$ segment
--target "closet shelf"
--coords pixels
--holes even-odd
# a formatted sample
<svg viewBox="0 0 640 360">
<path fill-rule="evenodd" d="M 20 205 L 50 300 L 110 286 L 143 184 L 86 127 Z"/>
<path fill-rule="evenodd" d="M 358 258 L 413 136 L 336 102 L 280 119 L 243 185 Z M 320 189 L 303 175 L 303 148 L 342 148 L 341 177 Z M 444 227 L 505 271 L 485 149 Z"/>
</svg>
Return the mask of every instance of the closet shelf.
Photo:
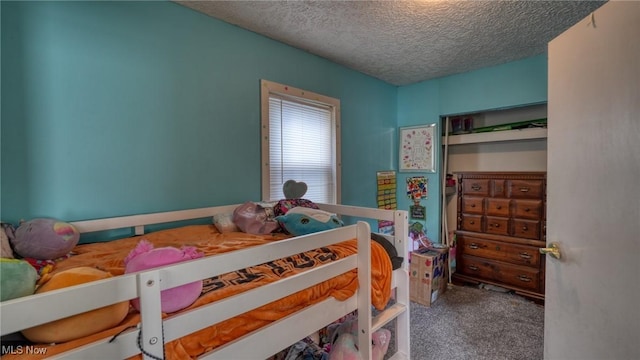
<svg viewBox="0 0 640 360">
<path fill-rule="evenodd" d="M 448 138 L 448 145 L 454 145 L 470 144 L 492 142 L 510 141 L 532 139 L 539 139 L 547 137 L 547 128 L 528 128 L 526 129 L 509 130 L 478 133 L 474 133 L 458 135 L 450 135 Z M 442 144 L 446 144 L 446 139 L 443 135 Z"/>
</svg>

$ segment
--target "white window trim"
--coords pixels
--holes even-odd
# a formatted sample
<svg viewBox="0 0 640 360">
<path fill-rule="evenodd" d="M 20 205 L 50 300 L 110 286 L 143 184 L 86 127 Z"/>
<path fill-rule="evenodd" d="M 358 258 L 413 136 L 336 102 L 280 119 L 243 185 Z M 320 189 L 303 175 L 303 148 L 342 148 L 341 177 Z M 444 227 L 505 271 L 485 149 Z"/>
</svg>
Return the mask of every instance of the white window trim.
<svg viewBox="0 0 640 360">
<path fill-rule="evenodd" d="M 269 98 L 270 94 L 277 94 L 281 96 L 288 96 L 302 98 L 311 102 L 315 102 L 332 107 L 335 124 L 335 142 L 334 146 L 336 153 L 336 169 L 335 173 L 336 195 L 336 203 L 341 204 L 341 143 L 340 100 L 323 95 L 262 79 L 261 82 L 261 162 L 262 166 L 261 183 L 261 192 L 263 201 L 268 201 L 270 197 L 269 130 Z"/>
</svg>

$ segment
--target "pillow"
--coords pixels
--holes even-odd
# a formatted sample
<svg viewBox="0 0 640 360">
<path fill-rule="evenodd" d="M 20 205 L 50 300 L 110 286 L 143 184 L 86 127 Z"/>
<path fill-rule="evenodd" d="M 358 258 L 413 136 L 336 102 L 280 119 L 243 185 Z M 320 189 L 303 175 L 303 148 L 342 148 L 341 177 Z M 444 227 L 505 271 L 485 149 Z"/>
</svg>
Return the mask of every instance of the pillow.
<svg viewBox="0 0 640 360">
<path fill-rule="evenodd" d="M 124 261 L 125 265 L 125 273 L 130 273 L 150 269 L 203 257 L 205 255 L 197 251 L 195 247 L 189 246 L 185 246 L 180 249 L 172 247 L 153 248 L 152 244 L 146 240 L 142 239 L 138 244 L 135 249 L 130 252 Z M 168 313 L 174 312 L 182 309 L 192 304 L 199 297 L 203 287 L 203 281 L 198 281 L 161 291 L 161 308 L 163 312 Z M 140 303 L 139 299 L 134 299 L 130 302 L 136 310 L 140 311 Z"/>
<path fill-rule="evenodd" d="M 60 343 L 76 339 L 106 330 L 115 326 L 122 322 L 128 313 L 129 305 L 128 301 L 111 305 L 27 329 L 23 330 L 22 334 L 30 341 L 38 343 Z M 52 276 L 36 290 L 36 294 L 108 278 L 112 276 L 111 274 L 91 267 L 79 267 L 62 271 Z"/>
<path fill-rule="evenodd" d="M 303 197 L 306 193 L 308 188 L 306 183 L 302 182 L 298 182 L 294 180 L 287 180 L 283 185 L 283 193 L 286 199 L 298 199 Z"/>
<path fill-rule="evenodd" d="M 397 251 L 395 247 L 384 235 L 376 233 L 371 233 L 371 239 L 383 246 L 389 257 L 391 261 L 393 270 L 400 268 L 403 262 L 403 257 L 398 257 Z"/>
<path fill-rule="evenodd" d="M 253 234 L 269 234 L 280 230 L 280 226 L 275 218 L 273 207 L 266 203 L 256 203 L 248 201 L 236 208 L 233 213 L 233 221 L 240 230 L 246 233 Z"/>
<path fill-rule="evenodd" d="M 332 229 L 343 226 L 343 222 L 334 214 L 322 210 L 303 207 L 296 207 L 289 210 L 285 215 L 277 216 L 276 219 L 287 232 L 295 236 L 298 236 Z"/>
<path fill-rule="evenodd" d="M 213 216 L 213 223 L 214 225 L 220 233 L 224 233 L 240 231 L 236 225 L 233 221 L 233 214 L 229 213 L 225 213 L 223 214 L 217 214 Z"/>
</svg>

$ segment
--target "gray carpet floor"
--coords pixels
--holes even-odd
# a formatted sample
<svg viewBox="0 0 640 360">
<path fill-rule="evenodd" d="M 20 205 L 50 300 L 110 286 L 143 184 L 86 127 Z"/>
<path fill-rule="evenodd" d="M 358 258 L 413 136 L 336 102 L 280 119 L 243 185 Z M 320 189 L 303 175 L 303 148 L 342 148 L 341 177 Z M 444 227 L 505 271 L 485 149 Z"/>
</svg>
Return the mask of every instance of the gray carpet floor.
<svg viewBox="0 0 640 360">
<path fill-rule="evenodd" d="M 451 286 L 431 307 L 411 302 L 411 358 L 415 360 L 534 360 L 543 358 L 544 307 L 515 294 L 464 286 Z"/>
</svg>

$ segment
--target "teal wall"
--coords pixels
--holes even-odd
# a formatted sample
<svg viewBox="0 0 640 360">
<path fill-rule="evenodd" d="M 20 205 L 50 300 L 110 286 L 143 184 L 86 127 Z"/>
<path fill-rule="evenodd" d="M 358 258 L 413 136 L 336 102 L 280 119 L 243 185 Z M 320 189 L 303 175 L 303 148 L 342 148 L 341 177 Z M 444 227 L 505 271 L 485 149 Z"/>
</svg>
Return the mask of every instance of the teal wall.
<svg viewBox="0 0 640 360">
<path fill-rule="evenodd" d="M 171 2 L 2 2 L 1 7 L 1 62 L 2 90 L 0 217 L 7 222 L 46 216 L 72 220 L 220 205 L 260 198 L 259 81 L 263 78 L 341 99 L 342 113 L 342 204 L 376 207 L 376 171 L 397 169 L 397 127 L 435 123 L 440 127 L 440 115 L 495 109 L 546 101 L 547 67 L 546 55 L 402 87 L 396 87 L 289 46 L 211 18 Z M 407 210 L 411 202 L 405 196 L 405 181 L 408 176 L 425 175 L 429 181 L 426 228 L 432 241 L 440 239 L 440 171 L 431 174 L 398 173 L 398 208 Z"/>
<path fill-rule="evenodd" d="M 437 80 L 440 91 L 440 114 L 447 115 L 474 112 L 514 107 L 531 104 L 543 103 L 547 101 L 547 58 L 546 54 L 497 66 L 485 68 L 471 72 L 445 77 Z"/>
<path fill-rule="evenodd" d="M 439 83 L 437 79 L 399 88 L 398 93 L 398 126 L 401 127 L 436 123 L 436 135 L 440 133 L 440 114 L 439 110 L 440 92 Z M 428 195 L 426 199 L 421 200 L 420 204 L 426 207 L 426 221 L 409 219 L 410 224 L 416 221 L 423 224 L 427 236 L 431 241 L 438 242 L 439 238 L 440 211 L 439 206 L 440 170 L 434 173 L 399 172 L 397 176 L 398 190 L 398 209 L 408 209 L 414 203 L 406 195 L 406 179 L 415 176 L 426 176 L 428 183 Z M 436 170 L 439 170 L 441 161 L 438 151 L 435 155 Z M 440 136 L 435 136 L 434 147 L 436 151 L 440 148 Z"/>
<path fill-rule="evenodd" d="M 531 104 L 543 103 L 547 101 L 547 61 L 546 54 L 501 65 L 432 80 L 398 88 L 398 127 L 437 123 L 437 134 L 442 132 L 441 116 L 513 107 Z M 441 238 L 441 188 L 442 174 L 440 170 L 436 174 L 407 172 L 398 173 L 398 208 L 408 209 L 412 202 L 406 197 L 406 178 L 414 176 L 426 176 L 429 184 L 429 197 L 421 202 L 426 207 L 427 219 L 421 222 L 426 226 L 428 236 L 432 241 L 439 242 Z M 436 160 L 438 169 L 442 169 L 442 157 L 439 153 Z M 439 136 L 436 140 L 439 149 L 441 145 Z"/>
<path fill-rule="evenodd" d="M 375 207 L 376 171 L 395 167 L 396 87 L 299 50 L 209 17 L 171 2 L 2 2 L 1 6 L 2 53 L 1 216 L 3 221 L 11 222 L 43 216 L 72 220 L 220 205 L 260 198 L 260 78 L 274 81 L 341 99 L 342 112 L 342 203 Z"/>
</svg>

